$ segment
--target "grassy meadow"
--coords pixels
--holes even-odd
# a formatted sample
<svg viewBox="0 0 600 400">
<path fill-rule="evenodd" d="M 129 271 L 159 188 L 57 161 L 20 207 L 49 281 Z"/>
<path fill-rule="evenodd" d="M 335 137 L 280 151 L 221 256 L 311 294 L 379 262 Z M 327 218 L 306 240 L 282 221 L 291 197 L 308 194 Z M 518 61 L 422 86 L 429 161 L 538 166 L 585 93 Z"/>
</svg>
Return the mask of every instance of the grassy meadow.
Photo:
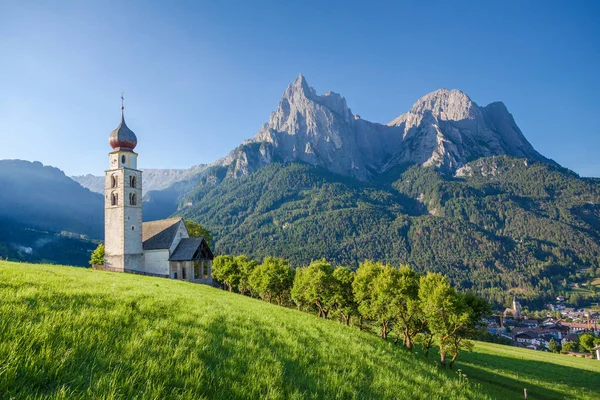
<svg viewBox="0 0 600 400">
<path fill-rule="evenodd" d="M 483 392 L 494 398 L 503 399 L 516 399 L 523 398 L 523 389 L 527 389 L 529 399 L 600 399 L 600 361 L 507 346 L 482 342 L 475 342 L 474 352 L 462 352 L 455 368 L 460 368 L 470 381 L 480 383 Z"/>
<path fill-rule="evenodd" d="M 68 267 L 23 264 L 0 261 L 0 398 L 31 399 L 60 399 L 67 398 L 118 399 L 122 398 L 155 399 L 171 398 L 194 399 L 212 398 L 225 399 L 380 399 L 489 399 L 522 398 L 522 388 L 527 387 L 531 398 L 595 398 L 600 391 L 600 362 L 482 343 L 477 344 L 474 352 L 461 354 L 457 366 L 469 377 L 460 379 L 456 372 L 440 370 L 433 359 L 427 361 L 371 334 L 310 315 L 205 286 L 170 280 Z"/>
</svg>

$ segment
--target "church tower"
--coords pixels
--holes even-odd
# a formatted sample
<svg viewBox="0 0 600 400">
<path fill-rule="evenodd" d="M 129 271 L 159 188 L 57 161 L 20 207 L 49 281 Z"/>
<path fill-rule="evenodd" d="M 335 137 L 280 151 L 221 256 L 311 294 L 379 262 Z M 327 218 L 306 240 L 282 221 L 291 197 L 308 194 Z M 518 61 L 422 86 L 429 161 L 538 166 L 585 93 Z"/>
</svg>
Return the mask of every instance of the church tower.
<svg viewBox="0 0 600 400">
<path fill-rule="evenodd" d="M 109 155 L 110 168 L 105 173 L 105 266 L 114 271 L 127 271 L 131 270 L 142 271 L 144 266 L 142 242 L 142 172 L 137 169 L 137 158 L 138 154 L 133 151 L 137 144 L 136 134 L 127 127 L 124 118 L 124 108 L 122 104 L 122 111 L 121 124 L 110 134 L 109 143 L 113 150 Z"/>
</svg>

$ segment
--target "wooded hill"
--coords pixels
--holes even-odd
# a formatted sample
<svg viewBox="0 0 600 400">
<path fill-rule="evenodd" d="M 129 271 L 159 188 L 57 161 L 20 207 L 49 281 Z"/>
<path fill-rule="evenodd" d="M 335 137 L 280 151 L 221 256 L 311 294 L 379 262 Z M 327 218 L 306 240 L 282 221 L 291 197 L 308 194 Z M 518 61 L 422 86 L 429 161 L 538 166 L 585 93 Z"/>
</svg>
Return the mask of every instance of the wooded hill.
<svg viewBox="0 0 600 400">
<path fill-rule="evenodd" d="M 398 264 L 408 263 L 417 270 L 443 272 L 457 287 L 468 288 L 498 304 L 505 304 L 515 292 L 525 302 L 542 303 L 562 290 L 564 282 L 585 281 L 600 273 L 600 180 L 582 178 L 559 166 L 503 156 L 480 159 L 468 164 L 451 177 L 434 169 L 414 166 L 405 170 L 389 171 L 375 182 L 367 183 L 337 175 L 320 168 L 298 163 L 273 163 L 247 176 L 236 179 L 228 178 L 226 167 L 208 168 L 196 188 L 181 199 L 179 214 L 203 224 L 215 234 L 217 254 L 243 254 L 259 259 L 274 255 L 288 259 L 295 266 L 307 265 L 312 260 L 325 258 L 337 264 L 355 268 L 364 258 Z"/>
</svg>

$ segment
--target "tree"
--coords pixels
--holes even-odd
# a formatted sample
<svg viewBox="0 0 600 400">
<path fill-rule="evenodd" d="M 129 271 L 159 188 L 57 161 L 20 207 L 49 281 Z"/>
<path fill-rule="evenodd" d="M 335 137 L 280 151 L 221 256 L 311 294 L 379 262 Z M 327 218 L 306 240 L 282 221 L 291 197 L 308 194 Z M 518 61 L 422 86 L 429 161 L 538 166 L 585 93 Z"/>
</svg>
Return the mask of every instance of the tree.
<svg viewBox="0 0 600 400">
<path fill-rule="evenodd" d="M 396 290 L 394 294 L 395 297 L 393 301 L 394 311 L 396 318 L 396 325 L 402 330 L 404 346 L 408 349 L 412 349 L 415 336 L 425 329 L 425 319 L 422 314 L 418 296 L 419 286 L 419 275 L 408 266 L 402 266 L 397 273 Z"/>
<path fill-rule="evenodd" d="M 467 323 L 458 329 L 455 334 L 450 337 L 449 345 L 449 354 L 452 354 L 452 358 L 449 364 L 450 369 L 452 367 L 462 349 L 472 350 L 474 344 L 468 339 L 474 339 L 483 333 L 486 325 L 484 318 L 492 313 L 491 306 L 483 299 L 475 295 L 471 292 L 465 292 L 467 293 L 458 295 L 460 309 L 468 313 L 468 318 Z"/>
<path fill-rule="evenodd" d="M 332 276 L 334 283 L 332 302 L 334 308 L 340 315 L 343 321 L 347 325 L 349 325 L 351 316 L 357 312 L 357 306 L 354 298 L 352 286 L 354 279 L 354 273 L 349 268 L 340 266 L 335 269 Z"/>
<path fill-rule="evenodd" d="M 555 353 L 559 353 L 561 349 L 561 348 L 554 339 L 551 339 L 548 345 L 548 349 L 552 352 Z"/>
<path fill-rule="evenodd" d="M 189 235 L 191 238 L 200 237 L 204 238 L 208 245 L 211 247 L 213 238 L 211 232 L 200 224 L 194 221 L 190 220 L 183 220 Z"/>
<path fill-rule="evenodd" d="M 89 262 L 90 265 L 104 265 L 105 247 L 101 242 L 94 251 L 91 256 L 91 258 Z"/>
<path fill-rule="evenodd" d="M 233 291 L 234 287 L 238 285 L 240 278 L 240 270 L 235 258 L 231 256 L 225 255 L 215 257 L 213 261 L 212 274 L 213 278 L 218 281 L 223 283 L 225 287 L 231 292 Z"/>
<path fill-rule="evenodd" d="M 287 260 L 273 257 L 266 257 L 261 264 L 256 267 L 250 275 L 249 280 L 250 285 L 253 291 L 259 295 L 265 301 L 270 302 L 275 298 L 278 304 L 282 305 L 289 293 L 293 283 L 294 273 Z"/>
<path fill-rule="evenodd" d="M 586 351 L 587 351 L 591 352 L 595 345 L 594 346 L 595 337 L 593 334 L 589 333 L 583 333 L 579 338 L 579 343 L 580 347 Z"/>
<path fill-rule="evenodd" d="M 383 266 L 381 263 L 376 263 L 372 261 L 366 260 L 360 264 L 358 269 L 357 269 L 353 283 L 353 292 L 355 301 L 361 318 L 361 323 L 363 318 L 371 318 L 373 317 L 371 309 L 373 281 L 380 273 Z"/>
<path fill-rule="evenodd" d="M 563 343 L 561 351 L 564 353 L 571 352 L 577 352 L 578 350 L 578 344 L 574 342 L 566 342 L 564 343 Z"/>
<path fill-rule="evenodd" d="M 249 282 L 249 278 L 251 274 L 254 270 L 258 264 L 258 262 L 254 260 L 250 259 L 245 255 L 241 255 L 234 258 L 238 268 L 239 274 L 238 287 L 238 291 L 242 294 L 248 293 L 253 296 L 252 288 Z"/>
<path fill-rule="evenodd" d="M 464 302 L 445 277 L 437 273 L 429 273 L 420 279 L 419 298 L 420 304 L 430 330 L 433 335 L 435 340 L 439 347 L 440 358 L 440 362 L 443 367 L 446 367 L 446 357 L 449 352 L 457 354 L 458 347 L 452 339 L 460 329 L 466 327 L 469 322 L 469 315 Z"/>
<path fill-rule="evenodd" d="M 329 312 L 332 304 L 333 290 L 334 281 L 333 280 L 333 267 L 324 259 L 316 261 L 313 261 L 308 267 L 297 270 L 295 275 L 294 284 L 291 292 L 292 298 L 299 306 L 302 304 L 309 304 L 313 305 L 318 309 L 318 317 L 327 318 Z"/>
</svg>

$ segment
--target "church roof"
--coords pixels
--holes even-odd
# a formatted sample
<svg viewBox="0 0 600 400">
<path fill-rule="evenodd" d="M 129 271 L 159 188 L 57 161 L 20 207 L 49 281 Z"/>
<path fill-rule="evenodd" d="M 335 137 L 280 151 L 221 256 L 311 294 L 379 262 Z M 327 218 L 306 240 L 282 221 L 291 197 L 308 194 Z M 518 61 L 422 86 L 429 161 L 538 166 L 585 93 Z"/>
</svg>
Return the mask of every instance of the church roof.
<svg viewBox="0 0 600 400">
<path fill-rule="evenodd" d="M 169 259 L 169 261 L 186 261 L 193 260 L 196 253 L 204 240 L 201 236 L 196 238 L 188 238 L 182 239 L 173 253 Z"/>
<path fill-rule="evenodd" d="M 178 230 L 179 222 L 183 222 L 181 217 L 172 218 L 142 223 L 142 234 L 143 250 L 169 249 L 172 243 Z"/>
<path fill-rule="evenodd" d="M 137 144 L 137 138 L 133 131 L 126 125 L 123 112 L 121 122 L 117 128 L 113 130 L 109 138 L 109 143 L 111 147 L 115 150 L 133 151 Z"/>
</svg>

